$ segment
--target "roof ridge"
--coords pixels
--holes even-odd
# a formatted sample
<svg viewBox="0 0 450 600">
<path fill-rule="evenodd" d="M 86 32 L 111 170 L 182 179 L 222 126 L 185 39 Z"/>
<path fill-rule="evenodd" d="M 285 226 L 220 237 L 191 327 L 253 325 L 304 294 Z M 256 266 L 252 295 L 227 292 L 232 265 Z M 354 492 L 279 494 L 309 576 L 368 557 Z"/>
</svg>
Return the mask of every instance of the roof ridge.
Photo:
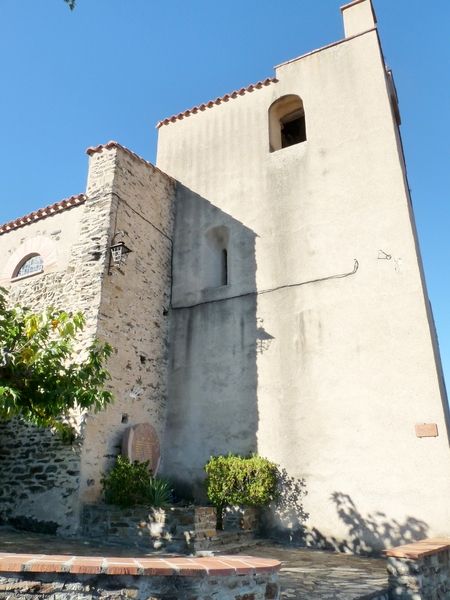
<svg viewBox="0 0 450 600">
<path fill-rule="evenodd" d="M 260 81 L 229 93 L 203 104 L 198 105 L 172 116 L 159 121 L 156 125 L 156 128 L 160 128 L 162 125 L 166 125 L 189 116 L 198 112 L 203 111 L 207 108 L 211 108 L 216 105 L 226 102 L 239 96 L 245 95 L 247 92 L 251 92 L 255 89 L 260 89 L 273 83 L 277 83 L 278 79 L 275 77 L 271 77 Z"/>
<path fill-rule="evenodd" d="M 19 228 L 52 215 L 82 204 L 86 201 L 87 197 L 84 193 L 81 194 L 73 195 L 60 201 L 39 209 L 28 214 L 6 223 L 0 226 L 0 235 Z"/>
<path fill-rule="evenodd" d="M 150 167 L 154 170 L 159 172 L 164 175 L 169 179 L 173 180 L 173 178 L 150 162 L 128 148 L 116 141 L 112 140 L 107 143 L 89 147 L 86 149 L 86 153 L 90 156 L 96 153 L 102 152 L 103 149 L 107 149 L 118 148 L 122 150 L 135 159 L 136 159 Z"/>
</svg>

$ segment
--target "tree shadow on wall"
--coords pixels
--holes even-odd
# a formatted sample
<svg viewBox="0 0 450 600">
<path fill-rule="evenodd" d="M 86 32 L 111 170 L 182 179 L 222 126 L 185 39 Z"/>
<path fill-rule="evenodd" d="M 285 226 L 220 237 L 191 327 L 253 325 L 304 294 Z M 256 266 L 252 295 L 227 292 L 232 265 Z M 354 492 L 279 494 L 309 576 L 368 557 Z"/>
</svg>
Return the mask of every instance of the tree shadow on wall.
<svg viewBox="0 0 450 600">
<path fill-rule="evenodd" d="M 413 542 L 427 537 L 429 529 L 427 523 L 413 517 L 408 517 L 402 522 L 395 519 L 390 519 L 384 512 L 378 511 L 364 515 L 359 511 L 355 503 L 349 495 L 341 492 L 334 492 L 330 498 L 335 505 L 338 516 L 348 529 L 348 537 L 342 540 L 325 536 L 318 529 L 304 530 L 304 543 L 311 547 L 365 555 L 377 555 L 384 548 L 397 546 Z"/>
<path fill-rule="evenodd" d="M 305 479 L 298 479 L 290 475 L 285 468 L 278 467 L 278 498 L 263 515 L 262 522 L 262 529 L 261 533 L 266 536 L 275 537 L 289 543 L 300 543 L 304 540 L 305 530 L 305 523 L 310 515 L 304 510 L 303 503 L 303 499 L 307 494 Z"/>
</svg>

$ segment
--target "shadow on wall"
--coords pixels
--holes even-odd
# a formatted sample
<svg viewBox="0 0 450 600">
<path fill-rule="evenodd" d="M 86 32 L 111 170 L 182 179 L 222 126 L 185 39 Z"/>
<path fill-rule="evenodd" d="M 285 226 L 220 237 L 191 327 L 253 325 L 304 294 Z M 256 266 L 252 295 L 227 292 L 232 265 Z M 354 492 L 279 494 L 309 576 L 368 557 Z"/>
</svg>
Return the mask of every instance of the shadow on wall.
<svg viewBox="0 0 450 600">
<path fill-rule="evenodd" d="M 384 513 L 379 511 L 363 516 L 350 496 L 341 492 L 334 492 L 330 499 L 335 506 L 339 518 L 345 525 L 348 531 L 347 536 L 343 539 L 328 537 L 316 528 L 308 528 L 307 523 L 309 515 L 303 510 L 302 499 L 307 493 L 305 481 L 290 477 L 285 470 L 280 470 L 280 485 L 283 491 L 278 505 L 265 515 L 262 533 L 287 543 L 319 549 L 370 556 L 379 555 L 381 550 L 413 542 L 428 537 L 428 524 L 413 517 L 407 517 L 403 523 L 389 517 Z"/>
<path fill-rule="evenodd" d="M 390 519 L 385 513 L 377 511 L 363 516 L 349 495 L 339 492 L 334 492 L 330 498 L 335 505 L 338 516 L 348 529 L 348 538 L 341 540 L 326 537 L 318 529 L 304 530 L 304 542 L 307 546 L 365 555 L 376 555 L 383 549 L 413 542 L 428 537 L 428 524 L 413 517 L 407 517 L 403 523 L 394 519 Z"/>
<path fill-rule="evenodd" d="M 265 351 L 272 338 L 256 320 L 256 283 L 255 234 L 252 230 L 185 186 L 177 186 L 173 257 L 173 279 L 171 316 L 169 383 L 169 402 L 161 471 L 174 482 L 177 496 L 200 501 L 204 499 L 203 483 L 204 475 L 203 467 L 211 455 L 234 453 L 246 455 L 257 450 L 256 435 L 258 425 L 256 353 Z"/>
<path fill-rule="evenodd" d="M 272 536 L 290 543 L 303 543 L 305 534 L 305 524 L 310 515 L 304 510 L 303 503 L 303 499 L 307 494 L 305 479 L 297 479 L 289 474 L 285 468 L 278 467 L 278 497 L 277 502 L 273 503 L 263 515 L 262 524 L 262 534 L 268 536 Z"/>
</svg>

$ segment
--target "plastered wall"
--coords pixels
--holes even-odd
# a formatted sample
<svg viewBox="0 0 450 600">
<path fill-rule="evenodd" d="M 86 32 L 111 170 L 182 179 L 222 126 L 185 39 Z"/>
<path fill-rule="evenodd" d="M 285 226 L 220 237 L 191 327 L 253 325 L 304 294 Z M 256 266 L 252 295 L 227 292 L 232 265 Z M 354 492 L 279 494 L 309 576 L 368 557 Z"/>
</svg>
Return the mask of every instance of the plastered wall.
<svg viewBox="0 0 450 600">
<path fill-rule="evenodd" d="M 450 495 L 447 406 L 434 347 L 408 196 L 377 33 L 373 30 L 276 68 L 277 82 L 160 127 L 157 165 L 204 200 L 193 205 L 178 202 L 174 241 L 174 301 L 171 353 L 170 406 L 183 408 L 182 415 L 170 412 L 168 424 L 172 442 L 166 447 L 167 472 L 199 490 L 205 457 L 225 447 L 227 451 L 254 450 L 282 465 L 294 479 L 306 478 L 305 510 L 310 512 L 308 542 L 358 551 L 376 549 L 418 536 L 449 534 L 449 503 L 436 500 Z M 198 293 L 198 267 L 208 249 L 199 245 L 213 207 L 221 215 L 215 225 L 231 223 L 229 286 Z M 269 153 L 268 110 L 272 102 L 286 94 L 299 94 L 305 109 L 307 142 Z M 293 539 L 299 526 L 294 504 L 272 523 Z M 418 439 L 415 434 L 415 423 L 437 422 L 439 437 Z M 250 252 L 242 253 L 246 237 L 255 240 Z M 200 431 L 208 434 L 194 448 L 195 435 Z M 242 418 L 242 407 L 247 405 L 247 416 Z M 227 435 L 228 444 L 217 442 Z M 244 366 L 239 376 L 236 364 Z M 253 301 L 251 311 L 243 307 Z"/>
<path fill-rule="evenodd" d="M 0 236 L 0 251 L 2 258 L 0 265 L 0 285 L 9 285 L 10 281 L 15 269 L 22 259 L 31 253 L 38 253 L 43 256 L 45 263 L 45 273 L 64 271 L 67 267 L 70 257 L 71 250 L 79 235 L 80 221 L 84 208 L 80 205 L 66 210 L 49 218 L 40 220 L 35 223 L 18 228 Z"/>
</svg>

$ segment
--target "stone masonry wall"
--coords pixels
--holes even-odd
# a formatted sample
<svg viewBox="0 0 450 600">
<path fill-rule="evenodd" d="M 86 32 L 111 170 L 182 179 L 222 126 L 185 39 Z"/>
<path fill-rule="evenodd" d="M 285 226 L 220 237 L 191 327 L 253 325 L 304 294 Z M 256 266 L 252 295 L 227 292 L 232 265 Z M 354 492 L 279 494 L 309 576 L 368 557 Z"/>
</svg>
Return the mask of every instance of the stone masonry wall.
<svg viewBox="0 0 450 600">
<path fill-rule="evenodd" d="M 164 431 L 167 396 L 168 312 L 170 301 L 171 261 L 171 239 L 173 223 L 173 198 L 175 183 L 167 176 L 145 161 L 119 147 L 92 152 L 88 190 L 88 196 L 103 192 L 103 165 L 114 159 L 114 176 L 112 188 L 114 218 L 110 233 L 110 243 L 122 241 L 132 250 L 124 265 L 111 267 L 103 282 L 99 311 L 97 335 L 110 343 L 115 351 L 108 364 L 115 401 L 105 412 L 88 415 L 85 424 L 82 456 L 81 497 L 83 502 L 95 502 L 101 498 L 101 477 L 112 465 L 120 449 L 124 430 L 138 423 L 151 422 L 161 440 Z"/>
<path fill-rule="evenodd" d="M 0 488 L 10 490 L 0 500 L 0 515 L 3 519 L 40 529 L 57 529 L 59 533 L 70 533 L 77 529 L 79 522 L 80 449 L 82 442 L 85 415 L 73 415 L 73 420 L 80 434 L 80 441 L 75 447 L 66 446 L 48 430 L 25 426 L 18 421 L 2 424 L 0 432 Z M 77 346 L 80 358 L 97 334 L 97 320 L 101 296 L 101 290 L 108 254 L 109 233 L 111 214 L 111 188 L 114 172 L 114 156 L 107 156 L 102 165 L 102 188 L 100 193 L 92 193 L 84 205 L 70 210 L 79 215 L 79 234 L 71 249 L 68 263 L 55 272 L 45 273 L 12 283 L 10 290 L 10 302 L 28 306 L 37 311 L 49 305 L 69 311 L 81 310 L 86 318 L 86 326 Z M 39 221 L 24 228 L 24 235 L 32 236 L 41 226 Z M 12 439 L 18 444 L 15 463 L 11 450 Z M 45 462 L 50 470 L 42 470 Z"/>
<path fill-rule="evenodd" d="M 99 598 L 103 600 L 208 600 L 212 598 L 216 600 L 276 600 L 280 598 L 279 592 L 278 575 L 270 571 L 253 574 L 215 576 L 201 575 L 180 577 L 176 576 L 74 575 L 63 573 L 25 573 L 9 574 L 5 577 L 0 576 L 0 600 L 29 600 L 33 599 L 50 600 L 93 600 Z"/>
<path fill-rule="evenodd" d="M 212 507 L 173 507 L 166 509 L 156 509 L 141 507 L 127 509 L 101 504 L 93 504 L 83 506 L 82 521 L 82 533 L 84 537 L 105 542 L 136 547 L 147 551 L 159 551 L 181 553 L 192 553 L 199 550 L 207 549 L 211 540 L 216 536 L 216 510 Z"/>
<path fill-rule="evenodd" d="M 115 351 L 108 365 L 111 375 L 110 387 L 115 397 L 115 403 L 100 414 L 72 415 L 81 438 L 75 447 L 66 447 L 49 431 L 22 426 L 18 421 L 0 427 L 0 488 L 4 490 L 0 499 L 0 519 L 26 523 L 34 527 L 68 533 L 76 531 L 79 524 L 80 501 L 99 499 L 101 489 L 100 478 L 118 453 L 124 428 L 136 423 L 150 421 L 162 437 L 166 405 L 167 319 L 170 297 L 171 236 L 173 217 L 172 197 L 175 185 L 172 180 L 148 163 L 117 145 L 93 153 L 90 162 L 86 203 L 71 210 L 71 224 L 75 218 L 78 234 L 70 250 L 70 257 L 54 271 L 41 274 L 12 283 L 9 300 L 39 310 L 50 305 L 70 311 L 82 310 L 86 318 L 86 326 L 77 348 L 80 357 L 95 337 L 111 342 Z M 133 251 L 126 266 L 109 270 L 109 245 L 123 238 Z M 38 236 L 43 224 L 39 221 L 23 228 L 23 238 Z M 20 450 L 21 462 L 14 464 L 13 449 Z M 50 471 L 41 471 L 46 459 Z"/>
<path fill-rule="evenodd" d="M 0 422 L 0 521 L 5 521 L 19 528 L 55 533 L 60 525 L 73 521 L 77 508 L 79 477 L 79 451 L 77 446 L 72 446 L 62 443 L 59 437 L 49 430 L 35 427 L 15 421 L 9 422 Z"/>
<path fill-rule="evenodd" d="M 442 551 L 416 559 L 388 557 L 388 564 L 390 599 L 407 600 L 437 600 L 450 598 L 450 552 L 448 548 Z"/>
</svg>

